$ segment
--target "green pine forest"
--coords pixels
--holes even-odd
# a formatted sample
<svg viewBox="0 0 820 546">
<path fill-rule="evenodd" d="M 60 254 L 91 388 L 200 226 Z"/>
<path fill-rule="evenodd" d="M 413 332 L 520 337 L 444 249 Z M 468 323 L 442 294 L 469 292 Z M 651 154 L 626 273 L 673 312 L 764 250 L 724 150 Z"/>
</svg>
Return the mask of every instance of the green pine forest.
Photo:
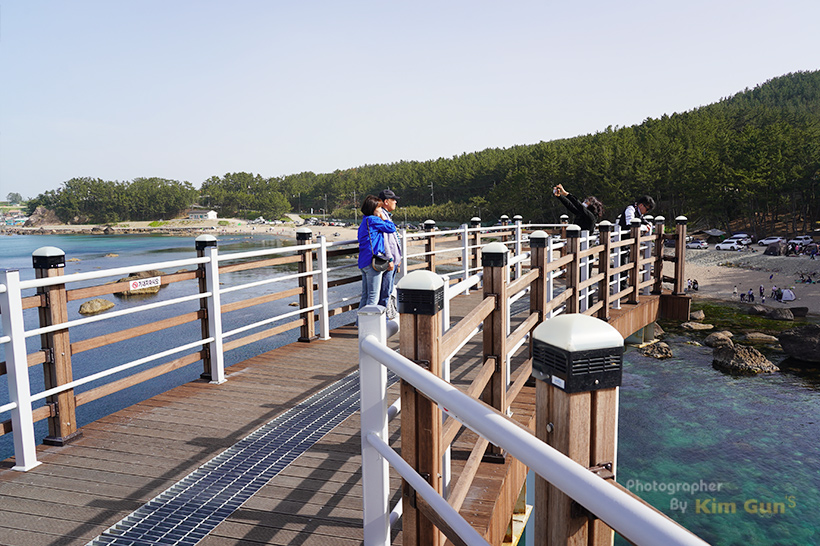
<svg viewBox="0 0 820 546">
<path fill-rule="evenodd" d="M 609 127 L 594 134 L 501 149 L 491 149 L 427 161 L 411 161 L 361 166 L 318 175 L 310 172 L 267 178 L 258 174 L 232 173 L 209 178 L 197 189 L 191 183 L 157 178 L 141 178 L 126 182 L 77 177 L 27 202 L 30 213 L 40 204 L 54 211 L 66 223 L 103 223 L 174 218 L 194 203 L 216 210 L 221 217 L 277 219 L 287 212 L 326 213 L 331 217 L 352 219 L 363 197 L 388 187 L 401 196 L 398 219 L 419 222 L 427 219 L 462 223 L 478 215 L 487 225 L 502 215 L 521 215 L 525 222 L 554 223 L 567 211 L 551 196 L 551 188 L 559 182 L 578 196 L 595 195 L 607 206 L 606 218 L 612 220 L 641 193 L 653 196 L 658 204 L 655 213 L 665 215 L 668 226 L 678 215 L 688 216 L 690 226 L 736 231 L 742 228 L 760 236 L 776 231 L 780 234 L 805 233 L 820 226 L 820 89 L 820 71 L 790 73 L 711 104 L 628 127 Z"/>
</svg>

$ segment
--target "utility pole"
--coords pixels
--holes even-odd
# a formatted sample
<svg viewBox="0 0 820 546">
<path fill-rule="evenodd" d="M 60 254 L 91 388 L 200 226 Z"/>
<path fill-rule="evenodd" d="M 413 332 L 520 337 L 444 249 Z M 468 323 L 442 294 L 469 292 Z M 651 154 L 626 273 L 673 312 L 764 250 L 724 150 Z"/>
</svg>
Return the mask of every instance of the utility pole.
<svg viewBox="0 0 820 546">
<path fill-rule="evenodd" d="M 324 194 L 325 204 L 324 212 L 325 220 L 327 219 L 328 210 L 327 209 L 327 194 Z"/>
<path fill-rule="evenodd" d="M 429 186 L 431 189 L 431 204 L 434 205 L 434 185 L 432 180 L 429 185 Z"/>
<path fill-rule="evenodd" d="M 357 217 L 357 207 L 356 192 L 354 188 L 353 193 L 353 199 L 354 219 L 354 224 L 358 224 Z"/>
</svg>

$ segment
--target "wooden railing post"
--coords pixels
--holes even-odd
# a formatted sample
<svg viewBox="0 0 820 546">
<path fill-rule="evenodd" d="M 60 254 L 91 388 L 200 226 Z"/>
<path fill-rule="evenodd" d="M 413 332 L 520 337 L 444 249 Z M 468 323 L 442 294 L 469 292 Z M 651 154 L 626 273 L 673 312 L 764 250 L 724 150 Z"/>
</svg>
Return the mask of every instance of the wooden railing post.
<svg viewBox="0 0 820 546">
<path fill-rule="evenodd" d="M 507 286 L 509 274 L 508 269 L 508 248 L 498 241 L 485 246 L 482 250 L 483 281 L 484 299 L 492 295 L 495 299 L 495 307 L 491 314 L 484 320 L 483 333 L 483 349 L 485 362 L 489 359 L 495 360 L 495 370 L 482 395 L 483 401 L 503 413 L 507 411 L 506 397 L 507 385 Z M 504 455 L 498 446 L 489 445 L 488 454 L 499 457 Z"/>
<path fill-rule="evenodd" d="M 688 219 L 684 216 L 680 216 L 675 219 L 676 223 L 675 268 L 675 273 L 674 294 L 679 295 L 685 294 L 686 281 L 685 276 L 685 245 Z"/>
<path fill-rule="evenodd" d="M 533 331 L 534 354 L 533 363 L 533 376 L 536 380 L 536 437 L 603 478 L 614 478 L 617 435 L 618 387 L 621 383 L 622 371 L 623 339 L 615 328 L 598 319 L 581 314 L 564 314 L 545 321 Z M 610 546 L 614 541 L 614 533 L 606 525 L 590 516 L 583 507 L 536 474 L 534 495 L 535 546 L 578 545 Z M 606 362 L 600 372 L 573 375 L 573 370 L 582 368 L 591 359 Z"/>
<path fill-rule="evenodd" d="M 629 259 L 632 260 L 632 266 L 628 270 L 628 284 L 632 289 L 628 299 L 628 303 L 635 304 L 639 302 L 639 292 L 638 288 L 640 277 L 640 261 L 641 255 L 640 251 L 641 247 L 640 239 L 641 231 L 641 221 L 637 218 L 633 218 L 630 228 L 630 237 L 633 241 L 629 248 Z"/>
<path fill-rule="evenodd" d="M 655 240 L 653 272 L 653 276 L 654 282 L 652 286 L 652 294 L 662 294 L 663 271 L 665 240 L 664 234 L 665 228 L 665 216 L 658 216 L 654 218 Z"/>
<path fill-rule="evenodd" d="M 299 303 L 300 309 L 312 308 L 314 304 L 314 293 L 313 288 L 314 282 L 313 275 L 299 276 L 299 285 L 301 289 L 299 297 Z M 302 313 L 304 323 L 300 328 L 300 336 L 297 341 L 304 342 L 309 342 L 316 338 L 315 329 L 315 312 L 313 310 Z M 299 273 L 309 273 L 313 271 L 313 253 L 311 249 L 307 248 L 299 251 L 301 258 L 298 267 Z M 297 245 L 308 245 L 312 244 L 312 232 L 309 228 L 301 227 L 296 229 L 296 235 Z"/>
<path fill-rule="evenodd" d="M 545 312 L 546 306 L 552 295 L 548 293 L 547 276 L 545 272 L 548 261 L 547 255 L 549 236 L 545 231 L 539 230 L 531 233 L 529 239 L 531 255 L 530 260 L 531 268 L 539 269 L 541 272 L 537 281 L 532 284 L 532 288 L 530 296 L 530 313 L 538 313 L 539 317 L 539 323 L 546 319 Z"/>
<path fill-rule="evenodd" d="M 434 220 L 429 219 L 424 222 L 424 230 L 430 234 L 429 236 L 425 238 L 425 253 L 426 269 L 434 273 L 436 272 L 435 241 L 435 237 L 434 233 L 436 224 Z"/>
<path fill-rule="evenodd" d="M 397 285 L 398 305 L 400 316 L 400 353 L 438 377 L 442 375 L 442 356 L 440 350 L 441 334 L 441 312 L 443 308 L 444 280 L 430 271 L 418 270 L 410 273 L 401 279 Z M 416 390 L 413 385 L 402 380 L 400 388 L 401 394 L 401 428 L 402 456 L 420 475 L 427 477 L 429 483 L 440 495 L 443 490 L 442 477 L 441 436 L 442 413 L 438 405 Z M 402 527 L 403 545 L 408 546 L 443 545 L 443 536 L 420 508 L 421 497 L 416 495 L 407 482 L 403 481 L 403 506 Z"/>
<path fill-rule="evenodd" d="M 578 288 L 580 280 L 580 261 L 578 255 L 580 248 L 580 227 L 574 224 L 569 224 L 565 229 L 567 241 L 567 252 L 571 254 L 573 258 L 571 262 L 567 264 L 566 285 L 566 290 L 572 290 L 572 294 L 567 301 L 566 313 L 578 313 L 580 310 L 580 291 Z"/>
<path fill-rule="evenodd" d="M 217 247 L 218 243 L 217 238 L 211 235 L 206 234 L 198 236 L 195 240 L 195 247 L 198 257 L 209 257 L 211 261 L 199 265 L 199 275 L 198 280 L 200 293 L 211 293 L 211 296 L 200 300 L 201 327 L 202 339 L 213 338 L 203 349 L 203 372 L 200 377 L 210 382 L 219 384 L 225 381 L 222 329 L 218 255 Z"/>
<path fill-rule="evenodd" d="M 603 278 L 599 285 L 598 289 L 599 299 L 603 304 L 598 314 L 598 318 L 608 321 L 610 317 L 610 305 L 611 301 L 610 278 L 612 265 L 611 262 L 611 237 L 613 225 L 608 221 L 605 220 L 598 224 L 600 244 L 603 246 L 598 259 L 598 271 L 603 274 Z"/>
<path fill-rule="evenodd" d="M 65 328 L 41 335 L 41 345 L 48 355 L 43 367 L 46 390 L 59 387 L 73 381 L 69 329 Z M 51 407 L 51 415 L 48 419 L 48 435 L 42 442 L 48 445 L 62 446 L 82 435 L 82 431 L 78 430 L 76 424 L 76 405 L 73 388 L 48 397 L 45 402 Z M 40 328 L 67 322 L 68 316 L 66 292 L 64 283 L 38 288 L 38 294 L 45 294 L 46 306 L 38 309 Z M 49 278 L 62 276 L 65 265 L 65 253 L 57 247 L 43 247 L 33 251 L 32 258 L 36 278 Z"/>
</svg>

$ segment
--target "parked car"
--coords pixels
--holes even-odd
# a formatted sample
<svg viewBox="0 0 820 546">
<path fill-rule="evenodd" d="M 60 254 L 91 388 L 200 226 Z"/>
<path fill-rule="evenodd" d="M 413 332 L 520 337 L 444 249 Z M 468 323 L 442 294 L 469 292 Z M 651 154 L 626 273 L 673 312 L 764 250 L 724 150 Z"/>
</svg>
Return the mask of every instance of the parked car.
<svg viewBox="0 0 820 546">
<path fill-rule="evenodd" d="M 748 245 L 752 243 L 752 238 L 748 235 L 744 233 L 736 233 L 724 240 L 724 242 L 737 242 L 743 245 Z"/>
<path fill-rule="evenodd" d="M 737 251 L 744 250 L 745 246 L 737 241 L 725 240 L 715 245 L 715 250 L 732 250 Z"/>
<path fill-rule="evenodd" d="M 697 249 L 706 249 L 708 248 L 708 244 L 706 241 L 702 240 L 692 240 L 686 244 L 686 248 Z"/>
<path fill-rule="evenodd" d="M 813 243 L 813 238 L 808 235 L 801 235 L 789 240 L 788 239 L 788 244 L 794 244 L 805 245 Z"/>
<path fill-rule="evenodd" d="M 759 240 L 757 244 L 761 246 L 767 246 L 771 244 L 778 243 L 784 243 L 785 241 L 784 237 L 775 236 L 771 236 Z"/>
</svg>

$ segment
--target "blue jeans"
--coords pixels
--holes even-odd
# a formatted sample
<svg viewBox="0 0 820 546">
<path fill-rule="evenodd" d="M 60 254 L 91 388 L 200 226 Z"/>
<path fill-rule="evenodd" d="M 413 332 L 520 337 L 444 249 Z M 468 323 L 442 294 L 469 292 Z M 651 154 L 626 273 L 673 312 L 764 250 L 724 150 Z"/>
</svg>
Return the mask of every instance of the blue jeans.
<svg viewBox="0 0 820 546">
<path fill-rule="evenodd" d="M 394 268 L 394 270 L 390 270 L 383 272 L 379 297 L 378 304 L 387 307 L 387 302 L 393 290 L 397 268 Z"/>
<path fill-rule="evenodd" d="M 371 265 L 360 269 L 362 273 L 362 294 L 359 309 L 361 309 L 368 305 L 372 305 L 379 304 L 379 300 L 382 283 L 383 272 L 379 272 L 373 269 Z"/>
</svg>

